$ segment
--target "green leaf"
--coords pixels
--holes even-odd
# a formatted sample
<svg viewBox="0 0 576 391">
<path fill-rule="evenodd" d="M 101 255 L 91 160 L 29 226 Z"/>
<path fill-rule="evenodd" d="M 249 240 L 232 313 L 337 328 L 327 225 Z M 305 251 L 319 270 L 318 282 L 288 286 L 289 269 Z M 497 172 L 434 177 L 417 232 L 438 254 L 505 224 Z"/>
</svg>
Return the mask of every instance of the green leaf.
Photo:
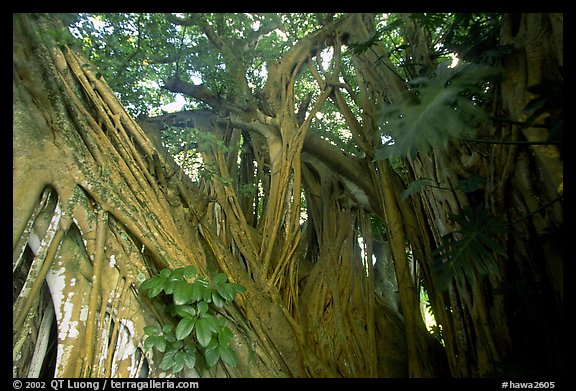
<svg viewBox="0 0 576 391">
<path fill-rule="evenodd" d="M 197 320 L 195 329 L 196 333 L 196 337 L 198 341 L 202 347 L 206 347 L 210 342 L 212 340 L 213 328 L 212 322 L 207 318 L 202 318 Z"/>
<path fill-rule="evenodd" d="M 173 364 L 172 371 L 176 373 L 180 372 L 183 368 L 185 363 L 186 355 L 183 351 L 177 351 L 174 356 L 174 360 Z"/>
<path fill-rule="evenodd" d="M 146 280 L 140 285 L 140 289 L 147 292 L 148 298 L 152 298 L 156 296 L 161 293 L 164 288 L 167 279 L 160 275 L 155 276 L 150 278 L 151 279 Z"/>
<path fill-rule="evenodd" d="M 195 365 L 196 361 L 196 356 L 195 349 L 186 349 L 185 352 L 184 359 L 184 363 L 189 369 L 193 369 Z"/>
<path fill-rule="evenodd" d="M 467 193 L 472 192 L 485 187 L 486 182 L 486 178 L 474 175 L 466 179 L 460 180 L 457 184 L 456 188 L 462 191 Z"/>
<path fill-rule="evenodd" d="M 193 285 L 190 284 L 184 281 L 179 281 L 174 284 L 173 298 L 175 305 L 182 305 L 190 302 L 193 295 Z"/>
<path fill-rule="evenodd" d="M 150 337 L 149 337 L 144 340 L 144 342 L 143 347 L 146 352 L 154 347 L 154 341 L 150 339 L 152 338 Z"/>
<path fill-rule="evenodd" d="M 165 334 L 172 333 L 174 326 L 172 323 L 168 323 L 163 326 L 162 331 Z"/>
<path fill-rule="evenodd" d="M 451 220 L 461 227 L 457 230 L 444 236 L 438 249 L 434 252 L 435 262 L 433 269 L 433 275 L 440 290 L 446 289 L 453 278 L 461 287 L 468 283 L 474 287 L 481 278 L 491 274 L 496 276 L 501 272 L 496 255 L 506 258 L 507 256 L 505 248 L 493 238 L 508 232 L 507 224 L 497 217 L 492 215 L 481 206 L 474 209 L 467 205 L 462 208 L 462 213 L 458 215 L 451 215 Z"/>
<path fill-rule="evenodd" d="M 174 290 L 179 286 L 182 287 L 189 284 L 184 278 L 185 275 L 191 274 L 195 273 L 195 269 L 191 267 L 182 268 L 174 269 L 168 278 L 164 290 L 166 294 L 174 294 Z"/>
<path fill-rule="evenodd" d="M 160 364 L 160 368 L 165 371 L 167 371 L 171 369 L 174 365 L 175 360 L 175 356 L 177 352 L 176 350 L 172 350 L 165 352 Z"/>
<path fill-rule="evenodd" d="M 142 289 L 156 295 L 163 291 L 167 294 L 172 294 L 173 303 L 169 304 L 169 311 L 172 316 L 181 318 L 177 325 L 169 323 L 164 325 L 161 330 L 155 326 L 146 326 L 143 331 L 147 336 L 144 342 L 144 348 L 148 350 L 154 348 L 164 353 L 163 357 L 159 366 L 163 370 L 171 370 L 176 373 L 181 371 L 184 367 L 193 368 L 196 363 L 196 347 L 192 345 L 186 345 L 183 341 L 194 332 L 195 338 L 202 352 L 206 365 L 212 368 L 221 357 L 225 365 L 233 366 L 237 365 L 237 359 L 230 345 L 233 335 L 230 329 L 226 325 L 226 319 L 221 317 L 216 318 L 208 312 L 210 308 L 209 303 L 213 302 L 215 306 L 222 307 L 238 293 L 246 291 L 244 287 L 235 283 L 228 283 L 226 275 L 222 273 L 217 273 L 211 281 L 212 285 L 206 279 L 197 277 L 192 283 L 187 282 L 184 277 L 193 278 L 196 272 L 193 267 L 174 269 L 174 271 L 165 268 L 157 275 L 142 283 Z"/>
<path fill-rule="evenodd" d="M 171 343 L 177 340 L 176 339 L 173 329 L 174 331 L 174 326 L 173 324 L 169 324 L 165 326 L 164 325 L 163 332 L 164 338 L 165 338 L 167 342 Z"/>
<path fill-rule="evenodd" d="M 231 331 L 228 327 L 223 327 L 219 329 L 218 334 L 218 341 L 220 345 L 225 346 L 229 346 L 230 343 L 233 337 L 233 335 Z"/>
<path fill-rule="evenodd" d="M 159 334 L 160 332 L 160 331 L 157 327 L 153 326 L 145 326 L 143 330 L 146 335 L 151 336 L 155 336 Z"/>
<path fill-rule="evenodd" d="M 200 284 L 201 288 L 202 301 L 203 300 L 209 302 L 210 302 L 211 298 L 212 289 L 210 286 L 209 282 L 203 279 L 199 281 L 197 279 L 198 284 Z"/>
<path fill-rule="evenodd" d="M 173 270 L 172 275 L 174 277 L 178 279 L 182 279 L 183 275 L 184 276 L 191 278 L 195 276 L 196 274 L 196 269 L 192 266 L 188 266 L 186 267 L 178 268 Z"/>
<path fill-rule="evenodd" d="M 227 301 L 233 301 L 235 296 L 237 293 L 241 293 L 245 291 L 245 289 L 242 285 L 234 283 L 227 283 L 220 285 L 218 288 L 218 293 Z"/>
<path fill-rule="evenodd" d="M 417 151 L 428 152 L 433 148 L 446 149 L 451 141 L 466 138 L 474 138 L 476 127 L 488 118 L 487 114 L 471 97 L 475 94 L 482 94 L 481 87 L 484 83 L 500 73 L 499 69 L 485 65 L 468 63 L 450 69 L 448 60 L 439 64 L 432 77 L 422 77 L 409 82 L 413 87 L 401 101 L 383 107 L 379 119 L 382 135 L 389 139 L 378 149 L 375 155 L 376 160 L 398 157 L 413 156 Z"/>
<path fill-rule="evenodd" d="M 196 313 L 196 311 L 194 307 L 190 305 L 178 305 L 174 307 L 174 312 L 178 315 L 182 317 L 186 317 L 191 318 L 195 317 Z"/>
<path fill-rule="evenodd" d="M 192 331 L 194 327 L 197 320 L 192 318 L 183 318 L 179 323 L 177 327 L 176 328 L 175 335 L 177 340 L 182 340 L 188 336 Z"/>
<path fill-rule="evenodd" d="M 211 289 L 208 282 L 205 280 L 197 278 L 192 285 L 191 292 L 191 296 L 190 298 L 192 302 L 200 301 L 204 300 L 205 301 L 211 300 Z"/>
<path fill-rule="evenodd" d="M 190 300 L 192 303 L 202 300 L 201 286 L 197 284 L 195 282 L 191 284 L 190 293 Z"/>
<path fill-rule="evenodd" d="M 209 307 L 208 305 L 205 301 L 201 301 L 197 303 L 197 314 L 198 316 L 202 316 L 207 313 Z"/>
<path fill-rule="evenodd" d="M 167 342 L 164 336 L 152 336 L 147 338 L 144 342 L 144 350 L 148 350 L 152 347 L 161 352 L 164 352 L 166 348 L 167 344 Z"/>
<path fill-rule="evenodd" d="M 234 291 L 234 295 L 239 294 L 240 294 L 246 291 L 246 288 L 243 286 L 239 284 L 235 283 L 229 283 L 230 288 Z"/>
<path fill-rule="evenodd" d="M 221 273 L 216 274 L 213 279 L 214 284 L 217 285 L 225 283 L 227 281 L 227 277 L 226 274 L 219 272 Z"/>
<path fill-rule="evenodd" d="M 208 324 L 211 331 L 214 332 L 218 332 L 221 327 L 221 324 L 220 319 L 222 318 L 217 318 L 213 316 L 210 314 L 206 314 L 201 318 Z"/>
<path fill-rule="evenodd" d="M 432 184 L 432 180 L 429 178 L 424 178 L 424 177 L 416 180 L 408 185 L 406 189 L 401 193 L 401 200 L 405 200 L 410 197 L 410 196 L 419 192 L 424 188 Z"/>
<path fill-rule="evenodd" d="M 217 326 L 217 330 L 219 330 L 225 327 L 227 327 L 226 324 L 227 323 L 226 318 L 222 317 L 217 317 L 219 318 L 215 318 L 215 319 L 217 323 L 216 328 Z"/>
<path fill-rule="evenodd" d="M 183 348 L 184 346 L 184 342 L 180 340 L 173 340 L 175 341 L 171 343 L 167 346 L 169 346 L 169 350 L 178 350 Z"/>
<path fill-rule="evenodd" d="M 237 365 L 237 359 L 235 353 L 232 349 L 231 347 L 227 346 L 219 345 L 218 348 L 220 358 L 223 362 L 224 364 L 229 366 L 232 367 L 236 367 Z"/>
<path fill-rule="evenodd" d="M 217 292 L 219 291 L 212 291 L 212 303 L 216 306 L 220 308 L 223 308 L 226 304 L 226 300 Z"/>
<path fill-rule="evenodd" d="M 196 270 L 193 266 L 188 266 L 183 268 L 184 272 L 184 275 L 191 278 L 195 276 L 196 276 L 197 271 Z"/>
<path fill-rule="evenodd" d="M 360 55 L 367 51 L 370 47 L 377 44 L 377 42 L 381 40 L 381 33 L 377 31 L 364 41 L 356 43 L 350 43 L 347 48 L 347 50 L 356 55 Z"/>
<path fill-rule="evenodd" d="M 220 349 L 218 349 L 219 344 L 218 346 L 217 344 L 214 348 L 204 350 L 204 357 L 207 367 L 210 368 L 214 366 L 216 364 L 220 357 Z"/>
</svg>

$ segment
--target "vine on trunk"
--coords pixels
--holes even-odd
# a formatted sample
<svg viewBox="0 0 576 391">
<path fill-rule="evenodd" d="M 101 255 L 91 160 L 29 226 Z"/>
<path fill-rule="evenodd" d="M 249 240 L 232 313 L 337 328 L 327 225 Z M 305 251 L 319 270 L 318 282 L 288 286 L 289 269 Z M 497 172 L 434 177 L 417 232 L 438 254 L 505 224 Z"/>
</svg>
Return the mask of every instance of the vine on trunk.
<svg viewBox="0 0 576 391">
<path fill-rule="evenodd" d="M 172 297 L 168 306 L 170 314 L 178 319 L 177 325 L 167 324 L 160 328 L 155 326 L 149 325 L 144 328 L 144 332 L 147 336 L 144 342 L 144 347 L 147 351 L 152 348 L 164 354 L 159 367 L 163 370 L 169 370 L 175 374 L 179 373 L 185 366 L 191 369 L 195 368 L 197 362 L 196 358 L 197 352 L 203 359 L 200 368 L 212 368 L 220 359 L 226 365 L 234 368 L 237 364 L 237 358 L 230 345 L 233 335 L 231 330 L 226 325 L 226 319 L 222 317 L 215 317 L 212 313 L 215 309 L 222 308 L 229 302 L 233 301 L 236 294 L 244 292 L 245 288 L 239 284 L 227 282 L 227 276 L 223 273 L 218 273 L 212 278 L 211 282 L 202 277 L 197 275 L 196 270 L 193 266 L 189 266 L 172 270 L 164 269 L 157 275 L 144 281 L 140 287 L 140 291 L 147 292 L 148 298 L 154 298 L 163 292 L 167 296 Z M 212 311 L 209 311 L 212 304 Z"/>
</svg>

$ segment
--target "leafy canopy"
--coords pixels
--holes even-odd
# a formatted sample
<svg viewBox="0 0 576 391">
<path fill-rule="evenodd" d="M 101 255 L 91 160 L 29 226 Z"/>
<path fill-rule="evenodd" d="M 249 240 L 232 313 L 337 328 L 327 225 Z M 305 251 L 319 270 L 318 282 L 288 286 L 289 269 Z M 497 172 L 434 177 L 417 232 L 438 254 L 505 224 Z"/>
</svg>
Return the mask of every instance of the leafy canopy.
<svg viewBox="0 0 576 391">
<path fill-rule="evenodd" d="M 245 83 L 253 95 L 265 84 L 269 65 L 276 61 L 302 38 L 343 15 L 316 13 L 261 13 L 151 14 L 117 13 L 113 14 L 81 14 L 70 27 L 91 63 L 95 64 L 131 114 L 136 117 L 142 114 L 150 116 L 161 114 L 161 108 L 175 100 L 175 95 L 162 87 L 167 80 L 177 78 L 193 84 L 202 84 L 210 90 L 227 97 L 246 92 L 238 85 Z M 477 64 L 468 64 L 452 69 L 442 61 L 462 52 L 462 59 L 479 60 L 480 56 L 474 56 L 483 46 L 494 47 L 499 17 L 495 14 L 414 13 L 410 14 L 381 14 L 376 16 L 375 31 L 368 41 L 342 48 L 338 80 L 347 83 L 354 95 L 360 93 L 352 58 L 352 54 L 360 54 L 378 43 L 384 47 L 399 77 L 410 82 L 411 91 L 405 102 L 398 102 L 382 110 L 381 129 L 384 140 L 391 138 L 375 157 L 381 159 L 393 156 L 404 156 L 417 150 L 427 151 L 434 145 L 445 146 L 451 138 L 471 135 L 473 125 L 483 117 L 469 90 L 474 83 L 481 83 L 490 71 Z M 327 100 L 312 124 L 314 132 L 351 154 L 361 156 L 339 111 L 332 100 Z M 432 76 L 427 68 L 416 74 L 410 46 L 405 40 L 409 23 L 414 22 L 425 30 L 430 39 L 430 48 L 441 62 Z M 299 105 L 310 95 L 317 97 L 320 92 L 317 82 L 305 66 L 295 86 L 296 101 Z M 330 70 L 333 52 L 326 50 L 310 59 L 325 78 Z M 348 94 L 342 95 L 357 118 L 362 118 L 362 111 Z M 205 103 L 184 96 L 185 104 L 182 109 L 206 107 Z M 485 55 L 481 60 L 488 63 Z"/>
<path fill-rule="evenodd" d="M 85 56 L 96 66 L 133 116 L 158 114 L 159 107 L 175 100 L 173 94 L 161 88 L 166 80 L 177 77 L 185 81 L 204 85 L 211 90 L 223 94 L 236 82 L 232 72 L 241 71 L 254 92 L 263 86 L 266 77 L 268 63 L 276 60 L 299 39 L 320 26 L 318 20 L 323 18 L 322 14 L 290 14 L 274 13 L 252 14 L 248 13 L 184 14 L 134 13 L 104 13 L 100 14 L 81 14 L 70 26 L 71 32 L 80 40 Z M 227 40 L 230 51 L 219 47 L 219 39 Z M 189 100 L 187 108 L 196 108 L 200 103 Z M 236 61 L 234 69 L 226 65 L 232 60 Z"/>
</svg>

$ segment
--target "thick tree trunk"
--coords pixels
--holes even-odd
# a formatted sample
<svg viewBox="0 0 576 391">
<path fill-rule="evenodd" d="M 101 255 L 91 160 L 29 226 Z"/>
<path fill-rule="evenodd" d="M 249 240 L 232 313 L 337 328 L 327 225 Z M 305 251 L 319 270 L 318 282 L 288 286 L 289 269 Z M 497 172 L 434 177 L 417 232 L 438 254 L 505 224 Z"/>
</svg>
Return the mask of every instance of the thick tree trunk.
<svg viewBox="0 0 576 391">
<path fill-rule="evenodd" d="M 562 144 L 556 145 L 542 145 L 520 146 L 506 150 L 505 146 L 495 147 L 495 155 L 507 175 L 498 180 L 492 203 L 494 209 L 508 212 L 510 220 L 519 222 L 514 225 L 514 235 L 510 243 L 512 257 L 506 266 L 510 285 L 504 296 L 507 310 L 507 320 L 518 332 L 512 334 L 512 345 L 515 353 L 509 359 L 525 373 L 543 373 L 562 374 L 563 286 L 563 167 Z M 563 143 L 563 125 L 558 131 L 553 129 L 563 118 L 562 108 L 563 80 L 563 14 L 513 14 L 505 16 L 502 31 L 502 44 L 512 45 L 514 53 L 504 64 L 507 77 L 502 84 L 502 108 L 509 118 L 520 123 L 526 121 L 532 113 L 527 107 L 533 99 L 557 99 L 559 103 L 537 116 L 533 127 L 510 127 L 504 129 L 510 139 L 534 142 L 558 141 Z"/>
<path fill-rule="evenodd" d="M 50 376 L 113 376 L 117 377 L 160 376 L 157 355 L 142 350 L 144 325 L 164 324 L 168 319 L 167 312 L 138 292 L 141 281 L 165 267 L 175 268 L 191 264 L 206 276 L 210 267 L 225 271 L 232 280 L 245 286 L 248 292 L 224 314 L 235 334 L 234 345 L 240 364 L 235 368 L 219 367 L 203 376 L 303 376 L 300 357 L 294 335 L 279 302 L 261 292 L 209 226 L 202 225 L 205 205 L 195 189 L 173 176 L 174 170 L 154 148 L 136 123 L 128 116 L 104 82 L 93 75 L 86 63 L 67 48 L 61 48 L 46 38 L 59 27 L 47 18 L 28 15 L 14 15 L 14 130 L 13 134 L 14 168 L 13 190 L 14 294 L 14 377 L 33 375 L 33 368 L 52 365 Z M 46 350 L 35 349 L 33 336 L 48 332 L 52 323 L 57 326 L 48 339 L 57 346 L 55 358 L 50 360 Z"/>
<path fill-rule="evenodd" d="M 203 188 L 182 177 L 156 141 L 152 142 L 133 119 L 128 116 L 102 78 L 96 77 L 88 63 L 65 46 L 50 41 L 61 26 L 46 16 L 14 15 L 13 246 L 14 271 L 13 376 L 85 376 L 102 377 L 168 376 L 159 369 L 160 354 L 143 350 L 144 326 L 169 323 L 168 309 L 138 292 L 141 282 L 166 267 L 194 266 L 204 276 L 215 270 L 225 272 L 231 280 L 244 286 L 247 290 L 222 312 L 234 334 L 232 344 L 239 361 L 235 369 L 219 364 L 211 371 L 180 373 L 185 376 L 276 377 L 333 376 L 406 376 L 402 321 L 395 311 L 375 301 L 371 264 L 359 255 L 358 236 L 369 237 L 365 212 L 350 210 L 355 203 L 338 176 L 320 175 L 329 186 L 317 213 L 309 223 L 316 228 L 319 253 L 303 254 L 300 223 L 301 153 L 311 117 L 301 122 L 294 114 L 293 85 L 295 76 L 290 68 L 277 68 L 281 88 L 268 98 L 278 109 L 273 119 L 254 126 L 263 132 L 252 135 L 252 146 L 262 146 L 270 154 L 259 162 L 265 202 L 263 215 L 248 219 L 233 187 L 229 183 L 232 158 L 214 144 L 205 150 L 204 159 L 213 176 Z M 196 113 L 194 127 L 222 136 L 229 134 L 228 124 L 245 125 L 245 119 L 233 115 L 222 125 L 207 113 Z M 309 274 L 299 271 L 300 263 L 313 265 Z M 311 49 L 305 42 L 299 50 L 305 54 Z M 317 186 L 316 177 L 310 177 L 307 186 Z M 328 95 L 327 89 L 318 100 L 319 106 Z"/>
<path fill-rule="evenodd" d="M 442 327 L 452 375 L 458 377 L 492 376 L 499 374 L 558 373 L 561 362 L 557 338 L 561 321 L 563 255 L 559 241 L 562 227 L 562 158 L 556 145 L 513 145 L 517 141 L 545 141 L 549 133 L 541 128 L 525 128 L 497 124 L 477 137 L 492 140 L 495 144 L 460 144 L 447 151 L 435 150 L 433 154 L 420 156 L 411 162 L 414 178 L 432 178 L 437 187 L 423 189 L 419 202 L 423 209 L 417 212 L 431 222 L 430 232 L 422 231 L 424 242 L 440 244 L 440 238 L 458 228 L 447 216 L 460 213 L 466 205 L 477 206 L 483 204 L 495 215 L 507 219 L 511 232 L 506 237 L 494 238 L 507 247 L 508 260 L 499 259 L 500 276 L 491 276 L 474 287 L 453 285 L 443 294 L 435 288 L 431 262 L 421 262 L 436 317 Z M 505 15 L 503 22 L 501 44 L 513 46 L 515 52 L 505 59 L 503 80 L 493 115 L 498 118 L 509 118 L 512 123 L 525 122 L 528 116 L 523 110 L 534 97 L 527 88 L 545 82 L 562 83 L 562 16 L 541 14 Z M 473 175 L 487 178 L 484 192 L 465 193 L 456 189 L 458 181 Z M 544 124 L 549 113 L 538 117 L 537 124 Z"/>
</svg>

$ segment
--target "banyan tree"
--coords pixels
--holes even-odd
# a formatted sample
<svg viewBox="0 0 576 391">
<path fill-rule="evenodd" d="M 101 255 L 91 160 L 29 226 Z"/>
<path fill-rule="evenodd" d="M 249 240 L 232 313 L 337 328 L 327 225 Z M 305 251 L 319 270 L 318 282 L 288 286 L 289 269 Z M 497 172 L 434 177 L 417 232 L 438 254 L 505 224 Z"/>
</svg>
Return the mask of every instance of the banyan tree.
<svg viewBox="0 0 576 391">
<path fill-rule="evenodd" d="M 87 15 L 13 14 L 13 377 L 509 377 L 539 374 L 554 377 L 562 372 L 563 222 L 563 14 L 350 14 L 153 14 L 99 15 L 100 20 L 111 20 L 100 37 L 77 28 Z M 179 93 L 191 103 L 177 112 L 134 112 L 150 96 L 129 95 L 130 86 L 146 84 L 144 69 L 156 71 L 163 93 Z"/>
</svg>

